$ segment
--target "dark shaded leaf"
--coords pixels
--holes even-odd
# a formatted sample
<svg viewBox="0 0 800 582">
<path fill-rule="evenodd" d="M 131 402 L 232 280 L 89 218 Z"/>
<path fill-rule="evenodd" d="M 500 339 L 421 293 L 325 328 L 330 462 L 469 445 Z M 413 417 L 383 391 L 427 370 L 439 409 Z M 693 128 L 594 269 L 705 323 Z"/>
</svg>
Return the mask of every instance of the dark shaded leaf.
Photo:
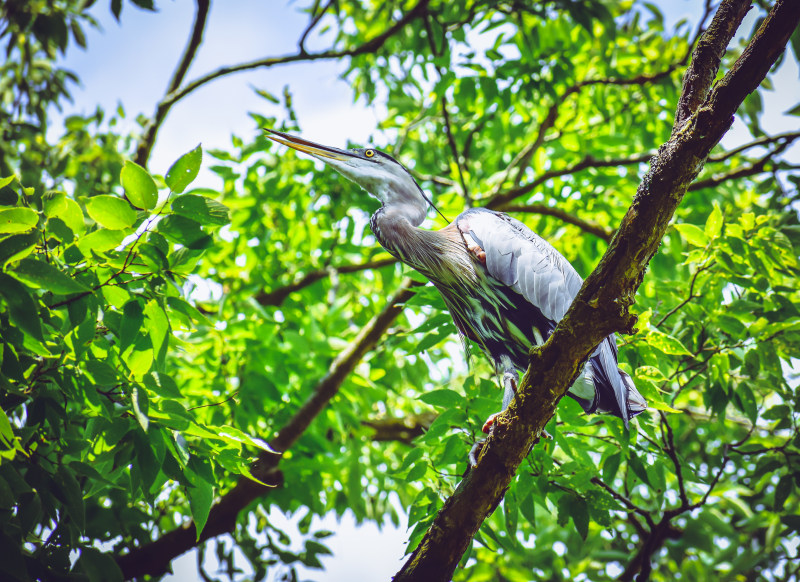
<svg viewBox="0 0 800 582">
<path fill-rule="evenodd" d="M 41 322 L 38 311 L 38 305 L 32 298 L 27 288 L 19 282 L 6 274 L 0 273 L 0 295 L 5 301 L 12 321 L 22 330 L 40 342 L 44 341 Z"/>
<path fill-rule="evenodd" d="M 67 275 L 60 270 L 40 260 L 27 258 L 19 262 L 10 273 L 16 278 L 34 287 L 43 289 L 58 294 L 68 294 L 92 291 L 91 289 Z"/>
</svg>

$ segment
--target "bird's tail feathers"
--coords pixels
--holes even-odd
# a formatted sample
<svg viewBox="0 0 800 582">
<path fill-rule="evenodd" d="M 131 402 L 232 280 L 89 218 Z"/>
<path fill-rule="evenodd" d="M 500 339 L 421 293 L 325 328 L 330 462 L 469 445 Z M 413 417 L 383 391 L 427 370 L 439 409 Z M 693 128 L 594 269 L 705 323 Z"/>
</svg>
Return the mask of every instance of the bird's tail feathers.
<svg viewBox="0 0 800 582">
<path fill-rule="evenodd" d="M 627 389 L 627 401 L 629 417 L 630 419 L 647 409 L 647 403 L 643 396 L 638 391 L 635 386 L 631 377 L 625 372 L 619 369 L 619 373 L 622 380 Z"/>
</svg>

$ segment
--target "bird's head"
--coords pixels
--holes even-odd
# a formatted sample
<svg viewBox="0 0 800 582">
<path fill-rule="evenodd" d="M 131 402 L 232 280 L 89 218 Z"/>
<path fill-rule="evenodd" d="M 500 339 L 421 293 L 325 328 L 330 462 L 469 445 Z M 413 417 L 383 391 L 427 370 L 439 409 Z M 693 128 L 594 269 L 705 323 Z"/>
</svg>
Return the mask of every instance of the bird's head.
<svg viewBox="0 0 800 582">
<path fill-rule="evenodd" d="M 359 148 L 347 150 L 317 144 L 295 136 L 269 129 L 264 128 L 269 139 L 301 152 L 306 153 L 322 161 L 378 199 L 386 209 L 398 211 L 416 226 L 424 220 L 428 205 L 434 207 L 407 169 L 388 154 L 372 148 Z"/>
</svg>

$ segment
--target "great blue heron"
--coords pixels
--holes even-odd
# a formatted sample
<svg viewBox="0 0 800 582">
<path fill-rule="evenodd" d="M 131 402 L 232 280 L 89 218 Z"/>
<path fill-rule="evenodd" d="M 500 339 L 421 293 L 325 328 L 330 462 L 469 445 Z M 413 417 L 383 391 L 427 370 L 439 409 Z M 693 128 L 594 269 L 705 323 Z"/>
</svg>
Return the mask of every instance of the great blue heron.
<svg viewBox="0 0 800 582">
<path fill-rule="evenodd" d="M 481 208 L 472 208 L 462 213 L 449 225 L 437 232 L 418 228 L 432 203 L 405 167 L 384 152 L 369 148 L 346 150 L 321 145 L 266 128 L 270 139 L 321 160 L 378 199 L 382 206 L 371 216 L 370 227 L 381 245 L 396 258 L 425 275 L 438 288 L 460 333 L 478 344 L 493 362 L 504 386 L 503 411 L 513 399 L 519 380 L 518 371 L 527 369 L 529 347 L 543 343 L 564 315 L 582 285 L 582 280 L 568 261 L 547 242 L 519 221 L 505 214 Z M 629 375 L 618 368 L 615 335 L 611 334 L 595 349 L 568 393 L 588 413 L 605 412 L 621 418 L 627 429 L 629 419 L 646 409 L 646 402 L 636 389 Z M 483 431 L 490 432 L 496 413 L 485 422 Z"/>
</svg>

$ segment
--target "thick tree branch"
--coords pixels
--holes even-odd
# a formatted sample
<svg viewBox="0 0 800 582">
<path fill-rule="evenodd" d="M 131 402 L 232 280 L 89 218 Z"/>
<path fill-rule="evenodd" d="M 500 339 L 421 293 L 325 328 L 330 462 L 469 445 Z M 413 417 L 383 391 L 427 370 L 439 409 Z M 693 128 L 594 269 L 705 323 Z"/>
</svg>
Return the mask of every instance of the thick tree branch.
<svg viewBox="0 0 800 582">
<path fill-rule="evenodd" d="M 193 523 L 166 533 L 156 540 L 116 558 L 117 563 L 126 579 L 149 575 L 157 576 L 166 573 L 172 560 L 206 540 L 233 531 L 239 513 L 250 503 L 268 492 L 269 488 L 247 478 L 241 476 L 236 485 L 212 506 L 208 520 L 198 541 Z M 314 419 L 337 393 L 342 383 L 364 357 L 377 343 L 404 308 L 404 304 L 415 292 L 411 289 L 418 284 L 406 278 L 386 307 L 367 324 L 350 344 L 332 363 L 326 375 L 319 382 L 308 399 L 270 441 L 271 446 L 277 451 L 286 451 L 295 443 Z M 264 452 L 258 458 L 251 469 L 254 475 L 266 483 L 279 483 L 282 477 L 277 469 L 281 456 Z"/>
<path fill-rule="evenodd" d="M 307 53 L 303 47 L 295 54 L 276 57 L 270 57 L 220 68 L 198 78 L 182 87 L 170 91 L 159 103 L 153 116 L 137 149 L 136 162 L 145 167 L 158 130 L 170 109 L 179 101 L 191 93 L 210 82 L 224 76 L 258 68 L 266 68 L 289 63 L 337 59 L 371 53 L 380 49 L 386 41 L 405 27 L 408 23 L 421 16 L 426 11 L 429 0 L 420 0 L 409 12 L 382 33 L 355 48 L 340 50 L 330 50 L 314 53 Z"/>
<path fill-rule="evenodd" d="M 750 5 L 734 0 L 723 0 L 714 16 L 706 34 L 702 35 L 698 41 L 692 54 L 692 58 L 683 78 L 683 90 L 679 99 L 675 120 L 674 128 L 679 128 L 688 117 L 696 111 L 705 98 L 714 80 L 727 46 L 750 8 Z M 712 41 L 717 38 L 727 39 L 724 44 L 717 44 Z"/>
<path fill-rule="evenodd" d="M 208 15 L 210 0 L 197 0 L 197 8 L 191 36 L 179 63 L 167 88 L 167 95 L 177 90 L 182 82 L 192 62 L 201 43 Z M 145 129 L 145 134 L 138 146 L 135 160 L 138 165 L 145 166 L 155 141 L 158 130 L 169 109 L 159 107 L 154 116 L 148 123 Z"/>
<path fill-rule="evenodd" d="M 420 581 L 433 582 L 450 580 L 458 563 L 480 525 L 499 503 L 519 465 L 555 411 L 555 407 L 579 372 L 580 365 L 603 338 L 613 331 L 630 331 L 635 320 L 628 312 L 645 271 L 690 183 L 696 178 L 711 151 L 731 125 L 734 113 L 747 94 L 756 89 L 783 50 L 800 18 L 800 5 L 794 0 L 778 0 L 742 55 L 696 110 L 660 149 L 638 189 L 633 203 L 597 268 L 585 282 L 568 312 L 543 346 L 531 350 L 530 364 L 516 397 L 507 410 L 496 419 L 494 430 L 483 447 L 476 466 L 468 473 L 436 517 L 420 543 L 395 578 L 395 582 Z M 730 38 L 712 27 L 703 36 L 703 42 L 724 49 Z M 669 534 L 668 521 L 663 527 L 663 537 Z M 749 6 L 749 0 L 740 0 L 737 4 Z"/>
</svg>

